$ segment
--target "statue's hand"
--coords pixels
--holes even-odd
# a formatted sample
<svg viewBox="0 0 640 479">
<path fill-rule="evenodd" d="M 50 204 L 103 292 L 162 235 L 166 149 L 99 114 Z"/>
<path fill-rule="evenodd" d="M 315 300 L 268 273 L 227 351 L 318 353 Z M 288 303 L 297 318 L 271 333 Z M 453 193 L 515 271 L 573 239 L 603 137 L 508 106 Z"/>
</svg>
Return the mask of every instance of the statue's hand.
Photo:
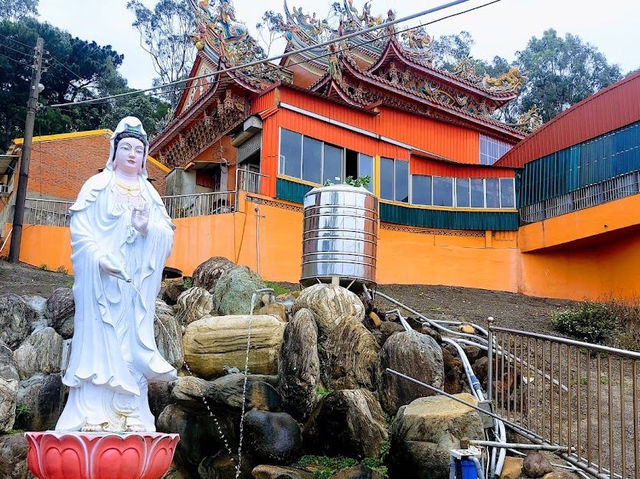
<svg viewBox="0 0 640 479">
<path fill-rule="evenodd" d="M 99 260 L 99 265 L 102 270 L 108 274 L 127 281 L 128 280 L 128 276 L 121 265 L 108 254 L 103 256 Z"/>
<path fill-rule="evenodd" d="M 146 206 L 142 208 L 133 208 L 132 212 L 131 223 L 134 228 L 139 232 L 146 235 L 147 231 L 149 218 L 149 210 L 147 206 Z"/>
</svg>

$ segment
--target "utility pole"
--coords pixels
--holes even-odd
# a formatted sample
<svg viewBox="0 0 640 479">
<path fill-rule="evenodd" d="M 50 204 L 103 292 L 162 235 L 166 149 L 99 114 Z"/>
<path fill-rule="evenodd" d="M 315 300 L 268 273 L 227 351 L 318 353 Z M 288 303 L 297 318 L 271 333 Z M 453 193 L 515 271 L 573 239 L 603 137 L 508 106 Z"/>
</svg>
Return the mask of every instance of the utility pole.
<svg viewBox="0 0 640 479">
<path fill-rule="evenodd" d="M 29 165 L 30 159 L 35 117 L 38 103 L 39 88 L 41 73 L 43 52 L 44 50 L 42 37 L 38 37 L 35 48 L 33 68 L 27 111 L 19 175 L 18 187 L 16 193 L 16 200 L 14 210 L 14 214 L 9 259 L 10 262 L 17 262 L 19 258 L 25 203 L 27 188 Z"/>
</svg>

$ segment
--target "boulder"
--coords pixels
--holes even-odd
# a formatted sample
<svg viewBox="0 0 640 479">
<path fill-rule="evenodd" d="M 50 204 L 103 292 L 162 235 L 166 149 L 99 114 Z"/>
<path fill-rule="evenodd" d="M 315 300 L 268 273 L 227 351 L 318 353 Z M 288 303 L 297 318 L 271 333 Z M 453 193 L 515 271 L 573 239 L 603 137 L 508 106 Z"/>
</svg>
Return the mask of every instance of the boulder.
<svg viewBox="0 0 640 479">
<path fill-rule="evenodd" d="M 360 321 L 353 317 L 347 316 L 334 328 L 329 332 L 323 344 L 323 349 L 321 355 L 321 370 L 323 383 L 332 389 L 357 389 L 361 387 L 373 389 L 374 385 L 373 375 L 375 362 L 380 348 L 372 334 Z"/>
<path fill-rule="evenodd" d="M 378 342 L 382 347 L 386 342 L 394 333 L 403 332 L 405 331 L 404 327 L 401 324 L 390 321 L 383 321 L 380 328 L 379 333 L 380 335 L 378 339 Z"/>
<path fill-rule="evenodd" d="M 478 359 L 473 363 L 472 368 L 477 378 L 482 385 L 486 388 L 487 384 L 486 385 L 488 374 L 488 357 L 484 356 Z"/>
<path fill-rule="evenodd" d="M 548 458 L 543 454 L 539 452 L 530 452 L 525 458 L 523 462 L 523 471 L 528 477 L 535 478 L 541 477 L 549 473 L 553 472 L 553 468 Z"/>
<path fill-rule="evenodd" d="M 26 379 L 38 373 L 48 374 L 59 373 L 61 369 L 63 342 L 63 338 L 51 327 L 46 327 L 35 331 L 23 342 L 21 346 L 14 351 L 14 358 L 21 379 Z"/>
<path fill-rule="evenodd" d="M 184 411 L 196 414 L 206 414 L 207 412 L 205 400 L 202 399 L 209 385 L 208 381 L 194 376 L 181 376 L 173 384 L 170 395 L 170 402 L 177 404 Z"/>
<path fill-rule="evenodd" d="M 321 335 L 327 335 L 341 322 L 343 317 L 353 317 L 362 323 L 365 313 L 365 308 L 361 301 L 356 294 L 342 287 L 336 285 L 320 284 L 315 284 L 303 290 L 295 301 L 292 311 L 294 313 L 303 308 L 309 309 L 313 312 Z"/>
<path fill-rule="evenodd" d="M 159 417 L 165 407 L 171 403 L 171 392 L 176 382 L 164 381 L 162 382 L 153 382 L 148 384 L 148 392 L 149 404 L 151 412 L 155 418 Z"/>
<path fill-rule="evenodd" d="M 64 339 L 68 339 L 73 336 L 75 307 L 73 293 L 70 288 L 57 288 L 47 300 L 45 315 L 50 321 L 51 325 Z"/>
<path fill-rule="evenodd" d="M 450 394 L 457 394 L 463 392 L 464 388 L 464 382 L 466 379 L 463 363 L 457 354 L 457 350 L 452 346 L 448 345 L 442 348 L 442 354 L 444 370 L 444 391 Z"/>
<path fill-rule="evenodd" d="M 29 431 L 41 431 L 54 429 L 65 403 L 66 388 L 62 383 L 62 377 L 58 374 L 37 374 L 20 382 L 17 394 L 16 419 L 14 428 Z"/>
<path fill-rule="evenodd" d="M 214 307 L 220 315 L 244 315 L 250 313 L 252 295 L 259 289 L 264 289 L 266 285 L 259 276 L 258 276 L 246 266 L 238 266 L 230 269 L 215 283 L 215 287 L 213 293 Z"/>
<path fill-rule="evenodd" d="M 184 279 L 181 279 L 177 281 L 167 281 L 165 287 L 161 291 L 161 299 L 169 305 L 175 305 L 177 301 L 179 296 L 187 289 L 184 283 Z"/>
<path fill-rule="evenodd" d="M 28 305 L 24 299 L 16 294 L 10 293 L 0 295 L 0 339 L 5 345 L 14 350 L 27 338 L 31 331 L 31 327 L 37 316 L 35 311 Z"/>
<path fill-rule="evenodd" d="M 279 320 L 272 316 L 263 316 L 233 315 L 229 316 L 212 317 L 208 316 L 192 323 L 187 326 L 183 339 L 185 360 L 194 374 L 207 379 L 223 375 L 225 371 L 224 367 L 229 366 L 244 370 L 247 347 L 247 340 L 250 325 L 250 337 L 249 368 L 252 373 L 273 374 L 277 372 L 277 361 L 285 325 Z"/>
<path fill-rule="evenodd" d="M 272 302 L 274 303 L 269 303 L 262 307 L 258 310 L 257 314 L 262 315 L 271 315 L 276 317 L 280 319 L 281 321 L 286 322 L 287 320 L 287 314 L 285 305 L 277 302 Z"/>
<path fill-rule="evenodd" d="M 400 408 L 392 425 L 391 444 L 392 476 L 397 477 L 411 477 L 419 479 L 447 479 L 449 474 L 450 449 L 460 447 L 460 438 L 482 439 L 484 435 L 483 424 L 479 413 L 474 409 L 442 395 L 419 398 Z M 471 394 L 463 393 L 454 396 L 468 403 L 477 405 L 477 400 Z"/>
<path fill-rule="evenodd" d="M 184 365 L 184 355 L 182 343 L 182 327 L 174 315 L 173 309 L 160 299 L 156 299 L 156 319 L 154 322 L 154 332 L 156 344 L 161 355 L 173 366 L 178 370 Z"/>
<path fill-rule="evenodd" d="M 319 454 L 330 455 L 337 455 L 360 458 L 367 457 L 379 457 L 382 445 L 388 439 L 387 426 L 383 412 L 373 393 L 365 389 L 335 391 L 326 396 L 316 407 L 304 428 L 303 433 L 305 448 Z"/>
<path fill-rule="evenodd" d="M 15 419 L 16 404 L 16 400 L 19 383 L 19 376 L 16 364 L 14 360 L 12 351 L 0 340 L 0 432 L 8 432 L 13 428 Z"/>
<path fill-rule="evenodd" d="M 245 410 L 251 409 L 278 412 L 282 410 L 282 399 L 275 387 L 264 380 L 264 376 L 256 375 L 248 375 L 245 388 L 245 378 L 244 374 L 235 373 L 226 375 L 208 383 L 206 391 L 204 392 L 206 400 L 213 405 L 224 406 L 230 408 L 241 409 L 243 397 L 245 398 Z"/>
<path fill-rule="evenodd" d="M 257 465 L 252 471 L 252 477 L 255 479 L 314 479 L 314 473 L 293 467 L 269 465 Z"/>
<path fill-rule="evenodd" d="M 339 470 L 331 476 L 331 479 L 383 479 L 389 476 L 384 475 L 380 472 L 373 470 L 365 465 L 361 464 Z"/>
<path fill-rule="evenodd" d="M 235 267 L 234 263 L 223 257 L 212 257 L 198 266 L 193 273 L 193 286 L 197 286 L 205 289 L 210 292 L 214 291 L 217 281 L 229 270 Z"/>
<path fill-rule="evenodd" d="M 501 474 L 500 475 L 500 479 L 519 479 L 522 473 L 523 465 L 523 459 L 518 457 L 506 456 L 504 462 Z"/>
<path fill-rule="evenodd" d="M 28 469 L 26 458 L 27 458 L 28 444 L 23 433 L 0 436 L 0 476 L 4 479 L 35 479 Z"/>
<path fill-rule="evenodd" d="M 413 331 L 405 331 L 394 334 L 385 342 L 378 359 L 377 387 L 383 408 L 391 415 L 395 415 L 399 407 L 408 403 L 419 397 L 430 396 L 434 393 L 421 386 L 385 371 L 389 368 L 438 388 L 442 388 L 444 373 L 442 354 L 442 350 L 432 337 Z"/>
<path fill-rule="evenodd" d="M 199 287 L 193 287 L 186 290 L 178 297 L 175 309 L 177 319 L 183 324 L 189 324 L 206 316 L 213 310 L 213 300 L 211 295 L 206 289 Z"/>
<path fill-rule="evenodd" d="M 279 464 L 288 464 L 294 462 L 301 455 L 302 447 L 301 431 L 295 419 L 286 413 L 252 410 L 244 415 L 244 429 L 247 452 L 256 460 Z"/>
<path fill-rule="evenodd" d="M 554 471 L 549 473 L 543 476 L 543 479 L 578 479 L 578 476 L 569 472 L 561 470 L 556 470 Z"/>
<path fill-rule="evenodd" d="M 47 299 L 41 296 L 37 295 L 21 295 L 29 307 L 34 311 L 36 316 L 35 320 L 32 324 L 31 329 L 32 331 L 43 327 L 50 326 L 48 319 L 46 317 L 46 309 Z"/>
<path fill-rule="evenodd" d="M 303 308 L 299 310 L 285 327 L 282 346 L 280 352 L 278 364 L 279 390 L 286 409 L 292 416 L 301 421 L 306 420 L 313 409 L 317 400 L 316 392 L 320 375 L 319 358 L 317 348 L 317 327 L 311 311 Z"/>
<path fill-rule="evenodd" d="M 205 457 L 198 466 L 196 478 L 200 479 L 236 479 L 236 465 L 235 456 L 231 457 L 228 453 L 220 452 L 212 456 Z M 251 465 L 248 465 L 247 457 L 243 457 L 241 470 L 240 479 L 250 478 Z"/>
</svg>

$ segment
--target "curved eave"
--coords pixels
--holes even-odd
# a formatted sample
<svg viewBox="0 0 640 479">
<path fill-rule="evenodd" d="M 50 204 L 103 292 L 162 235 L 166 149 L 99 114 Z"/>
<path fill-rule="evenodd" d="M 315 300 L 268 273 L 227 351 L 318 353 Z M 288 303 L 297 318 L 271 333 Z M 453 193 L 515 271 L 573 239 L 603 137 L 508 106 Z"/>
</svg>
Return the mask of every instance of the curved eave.
<svg viewBox="0 0 640 479">
<path fill-rule="evenodd" d="M 386 47 L 376 63 L 366 71 L 373 74 L 388 61 L 392 61 L 394 57 L 409 67 L 436 79 L 455 88 L 491 101 L 498 106 L 502 106 L 517 97 L 518 91 L 502 92 L 496 92 L 488 90 L 470 82 L 460 78 L 453 74 L 414 60 L 409 57 L 393 35 L 389 40 Z"/>
</svg>

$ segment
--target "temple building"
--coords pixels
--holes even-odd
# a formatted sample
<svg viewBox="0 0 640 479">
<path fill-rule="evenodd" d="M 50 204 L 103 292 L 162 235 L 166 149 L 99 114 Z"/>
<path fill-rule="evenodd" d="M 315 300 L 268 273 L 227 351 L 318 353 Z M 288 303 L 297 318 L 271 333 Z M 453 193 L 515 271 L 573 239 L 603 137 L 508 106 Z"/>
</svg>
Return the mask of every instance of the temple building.
<svg viewBox="0 0 640 479">
<path fill-rule="evenodd" d="M 267 56 L 237 17 L 230 0 L 191 0 L 199 19 L 193 38 L 198 54 L 171 122 L 152 140 L 150 154 L 167 167 L 165 204 L 176 226 L 174 247 L 167 264 L 187 275 L 210 256 L 221 256 L 252 268 L 267 280 L 297 282 L 301 276 L 303 196 L 314 186 L 368 177 L 367 188 L 379 198 L 377 283 L 438 284 L 517 292 L 538 296 L 580 299 L 637 299 L 640 240 L 636 234 L 640 227 L 640 73 L 636 73 L 573 106 L 544 126 L 533 109 L 511 124 L 501 121 L 501 109 L 517 96 L 526 79 L 514 68 L 494 78 L 477 71 L 469 58 L 447 71 L 436 66 L 431 38 L 423 29 L 391 24 L 394 13 L 373 17 L 366 2 L 361 11 L 349 0 L 333 5 L 337 15 L 325 20 L 284 3 L 284 15 L 271 13 L 264 17 L 271 31 L 287 40 L 281 63 L 261 62 Z M 42 231 L 43 226 L 24 230 L 22 260 L 35 264 L 70 266 L 68 251 L 60 251 L 48 258 L 44 241 L 68 244 L 68 229 Z"/>
</svg>

